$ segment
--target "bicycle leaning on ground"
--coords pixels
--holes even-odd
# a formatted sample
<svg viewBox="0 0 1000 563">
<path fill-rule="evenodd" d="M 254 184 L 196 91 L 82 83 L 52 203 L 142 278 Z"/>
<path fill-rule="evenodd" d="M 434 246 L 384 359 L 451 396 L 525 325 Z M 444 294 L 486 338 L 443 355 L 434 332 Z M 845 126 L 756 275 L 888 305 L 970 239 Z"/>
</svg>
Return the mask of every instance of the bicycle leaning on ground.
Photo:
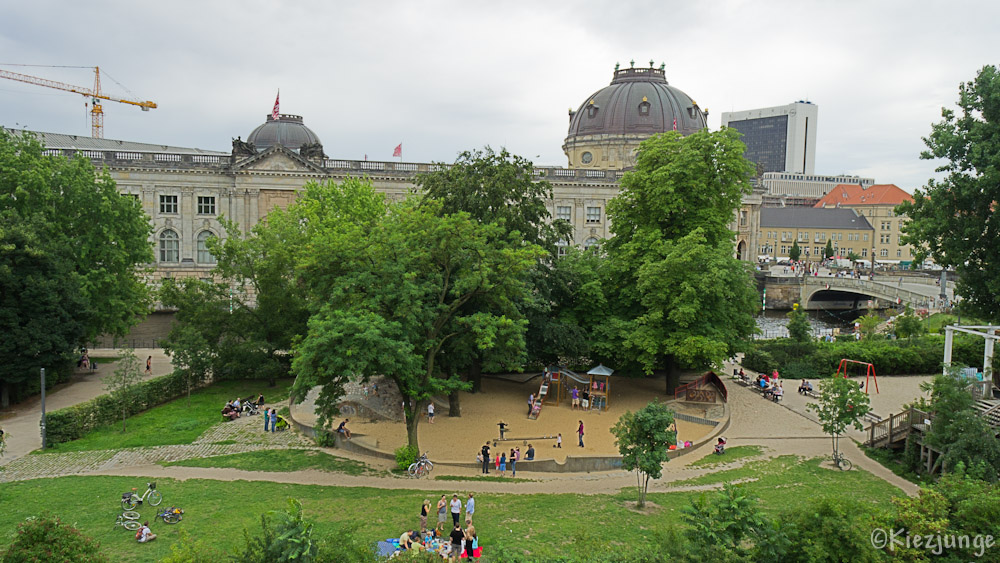
<svg viewBox="0 0 1000 563">
<path fill-rule="evenodd" d="M 835 466 L 844 471 L 848 471 L 852 469 L 853 465 L 850 461 L 845 458 L 843 454 L 839 452 L 835 452 L 831 457 L 832 460 Z"/>
<path fill-rule="evenodd" d="M 114 526 L 116 530 L 119 525 L 130 531 L 136 531 L 142 526 L 138 521 L 140 516 L 138 512 L 132 511 L 126 511 L 118 516 Z"/>
<path fill-rule="evenodd" d="M 433 470 L 433 463 L 429 461 L 426 452 L 420 456 L 416 462 L 410 464 L 407 471 L 410 476 L 418 478 L 429 473 Z"/>
<path fill-rule="evenodd" d="M 162 518 L 163 522 L 167 524 L 174 524 L 182 520 L 184 511 L 182 509 L 175 507 L 170 507 L 157 514 L 154 518 L 154 521 Z"/>
<path fill-rule="evenodd" d="M 155 482 L 147 483 L 147 490 L 140 496 L 136 494 L 136 488 L 133 488 L 131 492 L 122 494 L 122 498 L 121 502 L 123 510 L 132 510 L 147 500 L 151 506 L 158 506 L 162 500 L 162 494 L 156 490 Z"/>
</svg>

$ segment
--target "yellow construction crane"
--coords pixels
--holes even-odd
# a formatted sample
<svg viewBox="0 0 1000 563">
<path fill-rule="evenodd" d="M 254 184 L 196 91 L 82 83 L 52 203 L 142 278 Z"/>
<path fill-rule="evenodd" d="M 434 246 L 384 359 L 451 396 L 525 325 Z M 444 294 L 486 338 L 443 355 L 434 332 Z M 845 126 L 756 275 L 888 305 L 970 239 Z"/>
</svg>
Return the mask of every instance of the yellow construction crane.
<svg viewBox="0 0 1000 563">
<path fill-rule="evenodd" d="M 96 138 L 103 138 L 103 109 L 99 100 L 108 100 L 138 106 L 144 111 L 157 107 L 157 104 L 151 101 L 144 101 L 120 98 L 106 95 L 101 92 L 100 71 L 99 67 L 93 67 L 95 75 L 94 87 L 90 89 L 33 76 L 13 72 L 0 69 L 0 78 L 4 78 L 80 94 L 91 99 L 92 107 L 91 111 L 92 131 L 92 136 Z"/>
</svg>

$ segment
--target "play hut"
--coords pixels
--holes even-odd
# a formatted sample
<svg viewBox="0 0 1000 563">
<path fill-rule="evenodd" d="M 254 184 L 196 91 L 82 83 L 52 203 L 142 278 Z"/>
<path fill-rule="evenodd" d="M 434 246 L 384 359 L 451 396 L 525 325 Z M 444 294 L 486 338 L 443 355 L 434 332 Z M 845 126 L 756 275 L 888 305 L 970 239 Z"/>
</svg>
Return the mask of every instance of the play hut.
<svg viewBox="0 0 1000 563">
<path fill-rule="evenodd" d="M 596 367 L 588 371 L 589 381 L 588 390 L 590 395 L 589 406 L 591 410 L 595 410 L 606 411 L 608 407 L 608 399 L 610 392 L 610 378 L 614 370 L 601 364 Z"/>
</svg>

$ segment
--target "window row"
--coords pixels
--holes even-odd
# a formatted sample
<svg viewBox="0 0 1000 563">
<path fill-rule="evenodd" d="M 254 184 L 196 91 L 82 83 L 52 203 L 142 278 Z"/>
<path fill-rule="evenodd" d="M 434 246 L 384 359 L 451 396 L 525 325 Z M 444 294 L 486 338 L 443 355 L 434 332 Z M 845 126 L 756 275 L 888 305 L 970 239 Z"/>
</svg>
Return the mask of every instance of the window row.
<svg viewBox="0 0 1000 563">
<path fill-rule="evenodd" d="M 178 195 L 159 195 L 159 213 L 164 214 L 175 214 L 179 213 Z M 197 215 L 216 215 L 216 198 L 213 196 L 197 196 Z"/>
<path fill-rule="evenodd" d="M 165 263 L 180 263 L 180 238 L 177 232 L 171 229 L 166 229 L 160 233 L 158 240 L 159 261 Z M 207 243 L 210 237 L 215 237 L 214 233 L 208 230 L 203 230 L 197 234 L 196 249 L 196 257 L 197 263 L 204 264 L 212 264 L 216 263 L 216 258 L 212 255 L 207 246 Z"/>
<path fill-rule="evenodd" d="M 591 224 L 601 222 L 602 211 L 601 207 L 586 207 L 586 223 Z M 556 206 L 555 218 L 572 223 L 572 206 Z"/>
</svg>

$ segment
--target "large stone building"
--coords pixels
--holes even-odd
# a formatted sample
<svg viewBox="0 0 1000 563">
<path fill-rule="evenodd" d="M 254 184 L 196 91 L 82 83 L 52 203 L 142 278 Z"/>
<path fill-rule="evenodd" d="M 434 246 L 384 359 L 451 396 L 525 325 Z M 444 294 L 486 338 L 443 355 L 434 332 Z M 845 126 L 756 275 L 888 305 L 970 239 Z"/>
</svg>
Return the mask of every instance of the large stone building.
<svg viewBox="0 0 1000 563">
<path fill-rule="evenodd" d="M 846 256 L 852 252 L 861 255 L 861 250 L 867 247 L 874 236 L 874 229 L 867 219 L 852 209 L 829 209 L 802 207 L 788 207 L 782 208 L 766 207 L 761 209 L 760 214 L 757 254 L 787 259 L 793 245 L 798 244 L 801 254 L 799 260 L 820 261 L 828 240 L 837 255 Z"/>
<path fill-rule="evenodd" d="M 866 217 L 873 227 L 874 231 L 871 243 L 860 249 L 859 256 L 866 259 L 870 254 L 875 262 L 891 264 L 908 263 L 913 259 L 913 249 L 910 245 L 902 244 L 902 230 L 908 218 L 895 213 L 895 207 L 905 201 L 913 201 L 912 196 L 893 184 L 862 185 L 852 184 L 837 185 L 814 206 L 818 208 L 843 208 L 855 210 L 858 214 Z"/>
</svg>

